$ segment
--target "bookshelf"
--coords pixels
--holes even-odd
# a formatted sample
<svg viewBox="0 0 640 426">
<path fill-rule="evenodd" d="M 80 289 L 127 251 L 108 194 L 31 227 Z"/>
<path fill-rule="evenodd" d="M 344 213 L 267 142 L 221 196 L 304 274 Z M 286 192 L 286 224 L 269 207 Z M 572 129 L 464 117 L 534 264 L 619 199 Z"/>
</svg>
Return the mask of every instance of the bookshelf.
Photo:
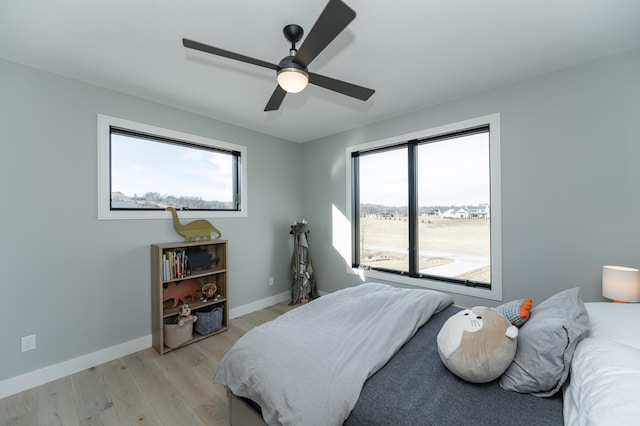
<svg viewBox="0 0 640 426">
<path fill-rule="evenodd" d="M 228 324 L 228 295 L 227 291 L 228 277 L 227 263 L 228 245 L 227 240 L 204 241 L 160 244 L 151 245 L 152 326 L 152 345 L 160 355 L 227 330 Z M 176 347 L 171 348 L 166 345 L 165 324 L 175 324 L 179 311 L 179 306 L 186 302 L 192 310 L 191 314 L 197 316 L 216 307 L 222 307 L 222 321 L 221 328 L 205 336 L 193 331 L 190 339 Z M 215 284 L 219 296 L 202 301 L 197 292 L 202 286 L 210 283 Z"/>
</svg>

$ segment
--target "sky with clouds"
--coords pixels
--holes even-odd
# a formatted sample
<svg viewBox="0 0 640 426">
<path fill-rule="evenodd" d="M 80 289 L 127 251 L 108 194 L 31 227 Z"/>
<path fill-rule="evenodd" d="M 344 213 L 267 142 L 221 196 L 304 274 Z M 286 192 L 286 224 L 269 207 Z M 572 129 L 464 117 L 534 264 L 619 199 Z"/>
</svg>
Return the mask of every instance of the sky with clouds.
<svg viewBox="0 0 640 426">
<path fill-rule="evenodd" d="M 462 137 L 421 144 L 418 153 L 419 174 L 418 179 L 418 197 L 420 206 L 450 206 L 473 205 L 490 202 L 489 143 L 489 133 L 482 133 Z M 360 173 L 361 177 L 360 200 L 361 204 L 376 204 L 390 206 L 406 206 L 408 189 L 407 180 L 407 148 L 378 152 L 360 156 Z"/>
<path fill-rule="evenodd" d="M 112 192 L 120 192 L 130 197 L 134 195 L 142 195 L 148 192 L 155 192 L 165 195 L 199 197 L 207 201 L 216 201 L 229 202 L 233 201 L 232 187 L 233 159 L 231 155 L 196 148 L 186 149 L 182 146 L 154 141 L 117 134 L 112 134 L 111 146 Z"/>
</svg>

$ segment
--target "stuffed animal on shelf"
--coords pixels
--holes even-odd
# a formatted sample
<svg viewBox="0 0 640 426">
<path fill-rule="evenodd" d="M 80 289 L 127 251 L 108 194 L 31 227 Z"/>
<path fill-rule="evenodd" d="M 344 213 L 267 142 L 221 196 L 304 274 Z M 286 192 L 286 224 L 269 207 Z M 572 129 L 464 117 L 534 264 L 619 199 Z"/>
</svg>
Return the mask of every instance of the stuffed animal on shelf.
<svg viewBox="0 0 640 426">
<path fill-rule="evenodd" d="M 180 327 L 188 323 L 195 323 L 197 320 L 197 316 L 191 314 L 191 310 L 188 304 L 180 305 L 178 314 L 177 323 Z"/>
<path fill-rule="evenodd" d="M 514 359 L 517 345 L 518 328 L 510 323 L 505 316 L 494 309 L 486 307 L 475 307 L 470 309 L 465 309 L 450 317 L 444 324 L 437 337 L 438 352 L 443 363 L 453 373 L 464 380 L 475 383 L 483 383 L 491 381 L 497 378 L 507 369 Z"/>
<path fill-rule="evenodd" d="M 207 283 L 202 287 L 201 291 L 202 295 L 201 294 L 200 300 L 207 302 L 209 298 L 210 299 L 215 297 L 216 295 L 217 288 L 216 284 L 212 283 Z"/>
</svg>

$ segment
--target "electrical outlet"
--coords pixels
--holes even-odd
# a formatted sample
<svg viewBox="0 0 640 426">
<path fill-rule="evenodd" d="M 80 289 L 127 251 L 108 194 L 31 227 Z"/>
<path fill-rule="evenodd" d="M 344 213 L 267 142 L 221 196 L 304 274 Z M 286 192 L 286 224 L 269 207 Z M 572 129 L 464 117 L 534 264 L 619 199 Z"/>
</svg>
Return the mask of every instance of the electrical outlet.
<svg viewBox="0 0 640 426">
<path fill-rule="evenodd" d="M 31 336 L 26 336 L 21 338 L 21 351 L 24 352 L 37 349 L 36 348 L 36 335 L 29 335 Z"/>
<path fill-rule="evenodd" d="M 275 285 L 274 284 L 274 277 L 269 277 L 268 285 L 271 286 Z"/>
</svg>

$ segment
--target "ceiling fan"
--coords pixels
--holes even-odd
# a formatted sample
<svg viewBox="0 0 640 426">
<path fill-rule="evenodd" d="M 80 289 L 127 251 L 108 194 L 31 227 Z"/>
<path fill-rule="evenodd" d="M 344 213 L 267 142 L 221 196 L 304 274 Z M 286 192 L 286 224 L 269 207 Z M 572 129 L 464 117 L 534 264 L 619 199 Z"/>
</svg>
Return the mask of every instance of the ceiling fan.
<svg viewBox="0 0 640 426">
<path fill-rule="evenodd" d="M 307 36 L 299 51 L 294 45 L 303 37 L 303 30 L 299 25 L 291 24 L 284 27 L 283 32 L 285 37 L 291 44 L 289 55 L 282 59 L 278 65 L 218 48 L 189 39 L 183 38 L 183 45 L 188 48 L 275 70 L 277 74 L 278 84 L 267 104 L 264 111 L 273 111 L 279 108 L 287 92 L 292 93 L 299 93 L 309 83 L 352 97 L 365 101 L 373 94 L 374 90 L 310 72 L 306 68 L 316 57 L 356 16 L 355 12 L 348 6 L 340 0 L 330 0 Z"/>
</svg>

